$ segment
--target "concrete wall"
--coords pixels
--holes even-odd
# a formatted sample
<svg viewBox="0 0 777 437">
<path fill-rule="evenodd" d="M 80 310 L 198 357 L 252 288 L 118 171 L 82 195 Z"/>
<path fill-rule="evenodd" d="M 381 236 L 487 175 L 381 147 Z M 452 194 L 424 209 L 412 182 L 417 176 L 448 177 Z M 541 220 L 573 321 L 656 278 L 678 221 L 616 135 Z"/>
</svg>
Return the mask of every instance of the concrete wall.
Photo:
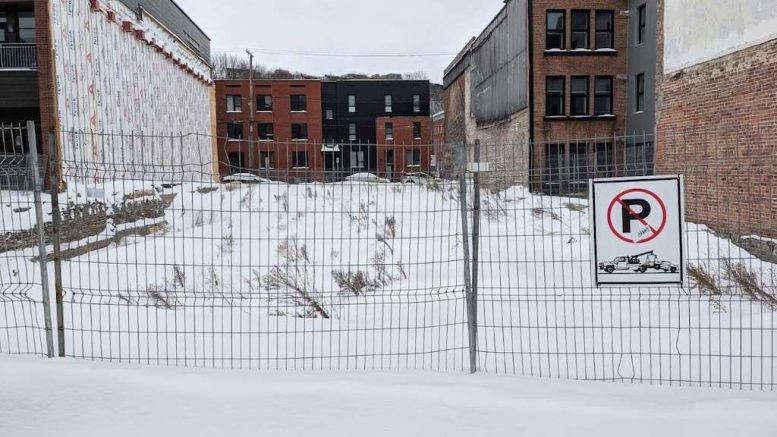
<svg viewBox="0 0 777 437">
<path fill-rule="evenodd" d="M 665 40 L 664 47 L 665 59 L 664 66 L 665 72 L 671 72 L 725 55 L 777 37 L 777 1 L 771 0 L 665 0 L 664 30 Z"/>
</svg>

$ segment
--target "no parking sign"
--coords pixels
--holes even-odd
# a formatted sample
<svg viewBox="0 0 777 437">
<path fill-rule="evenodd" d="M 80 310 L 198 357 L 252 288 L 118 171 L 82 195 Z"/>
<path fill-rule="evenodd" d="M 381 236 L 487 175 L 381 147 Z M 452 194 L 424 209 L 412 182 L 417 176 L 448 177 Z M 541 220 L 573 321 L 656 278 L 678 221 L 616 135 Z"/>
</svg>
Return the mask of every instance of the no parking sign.
<svg viewBox="0 0 777 437">
<path fill-rule="evenodd" d="M 596 286 L 642 286 L 646 285 L 681 286 L 685 281 L 684 188 L 682 176 L 661 176 L 633 178 L 598 179 L 590 181 L 590 190 L 593 274 Z"/>
</svg>

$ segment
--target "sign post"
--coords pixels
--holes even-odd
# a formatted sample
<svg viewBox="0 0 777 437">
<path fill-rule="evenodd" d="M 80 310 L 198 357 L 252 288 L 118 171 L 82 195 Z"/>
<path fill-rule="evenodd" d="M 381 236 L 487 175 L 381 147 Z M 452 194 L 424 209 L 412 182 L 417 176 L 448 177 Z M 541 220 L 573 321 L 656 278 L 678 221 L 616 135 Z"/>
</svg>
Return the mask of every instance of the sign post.
<svg viewBox="0 0 777 437">
<path fill-rule="evenodd" d="M 686 260 L 684 210 L 684 182 L 682 176 L 660 176 L 632 178 L 597 179 L 591 181 L 589 191 L 591 210 L 593 276 L 596 286 L 617 286 L 621 287 L 655 285 L 666 286 L 682 286 L 686 278 L 685 266 Z"/>
</svg>

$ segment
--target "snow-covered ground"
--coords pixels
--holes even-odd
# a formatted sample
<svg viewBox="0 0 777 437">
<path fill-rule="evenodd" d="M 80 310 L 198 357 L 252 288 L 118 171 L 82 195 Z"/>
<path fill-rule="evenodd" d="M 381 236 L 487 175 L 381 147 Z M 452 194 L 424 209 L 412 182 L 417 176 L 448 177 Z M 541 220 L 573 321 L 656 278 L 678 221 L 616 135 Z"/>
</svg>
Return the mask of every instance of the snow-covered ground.
<svg viewBox="0 0 777 437">
<path fill-rule="evenodd" d="M 395 368 L 464 370 L 468 367 L 460 204 L 456 182 L 428 186 L 364 182 L 293 184 L 276 183 L 244 184 L 188 183 L 170 187 L 139 181 L 107 183 L 71 184 L 60 200 L 62 204 L 100 200 L 110 210 L 167 194 L 175 197 L 163 218 L 110 225 L 102 235 L 67 245 L 65 249 L 114 236 L 127 227 L 160 223 L 164 229 L 148 237 L 133 236 L 63 263 L 67 352 L 72 356 L 189 366 L 279 369 L 378 369 Z M 767 292 L 774 289 L 777 270 L 697 223 L 688 225 L 689 261 L 710 274 L 722 295 L 689 284 L 687 288 L 595 289 L 591 283 L 587 201 L 579 199 L 535 195 L 520 186 L 494 193 L 484 191 L 479 282 L 479 358 L 482 370 L 578 379 L 654 381 L 688 381 L 754 388 L 775 383 L 776 327 L 773 307 L 743 296 L 742 289 L 725 275 L 723 259 L 742 265 Z M 12 282 L 38 283 L 30 258 L 37 252 L 31 248 L 0 262 L 0 277 Z M 12 217 L 8 230 L 24 229 L 34 222 L 33 211 L 12 212 L 7 202 L 2 217 Z M 0 349 L 13 348 L 14 337 L 0 337 Z M 362 283 L 355 291 L 342 283 Z M 0 327 L 9 313 L 0 311 Z"/>
<path fill-rule="evenodd" d="M 62 437 L 235 436 L 239 435 L 347 437 L 352 436 L 448 436 L 572 436 L 576 437 L 773 436 L 777 425 L 777 395 L 772 392 L 727 391 L 681 387 L 662 387 L 634 384 L 604 384 L 485 375 L 410 371 L 361 373 L 297 372 L 263 372 L 168 368 L 87 362 L 78 360 L 48 360 L 0 357 L 0 436 L 19 437 L 57 436 Z"/>
</svg>

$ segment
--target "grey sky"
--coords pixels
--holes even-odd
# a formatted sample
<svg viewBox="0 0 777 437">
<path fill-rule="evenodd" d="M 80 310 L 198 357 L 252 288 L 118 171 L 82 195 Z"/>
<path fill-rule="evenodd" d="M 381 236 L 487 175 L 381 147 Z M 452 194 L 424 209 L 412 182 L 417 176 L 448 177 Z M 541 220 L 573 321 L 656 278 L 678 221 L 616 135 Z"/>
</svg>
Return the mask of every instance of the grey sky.
<svg viewBox="0 0 777 437">
<path fill-rule="evenodd" d="M 258 50 L 345 54 L 360 53 L 454 53 L 459 51 L 470 38 L 480 32 L 503 5 L 503 0 L 215 0 L 175 0 L 192 17 L 211 38 L 213 51 L 233 50 L 239 54 L 244 53 L 242 48 L 254 48 L 258 63 L 271 67 L 281 67 L 313 74 L 341 74 L 350 72 L 371 73 L 405 73 L 420 70 L 426 71 L 432 80 L 440 82 L 443 70 L 454 56 L 396 57 L 377 58 L 346 56 L 309 56 L 297 54 L 262 53 Z"/>
</svg>

